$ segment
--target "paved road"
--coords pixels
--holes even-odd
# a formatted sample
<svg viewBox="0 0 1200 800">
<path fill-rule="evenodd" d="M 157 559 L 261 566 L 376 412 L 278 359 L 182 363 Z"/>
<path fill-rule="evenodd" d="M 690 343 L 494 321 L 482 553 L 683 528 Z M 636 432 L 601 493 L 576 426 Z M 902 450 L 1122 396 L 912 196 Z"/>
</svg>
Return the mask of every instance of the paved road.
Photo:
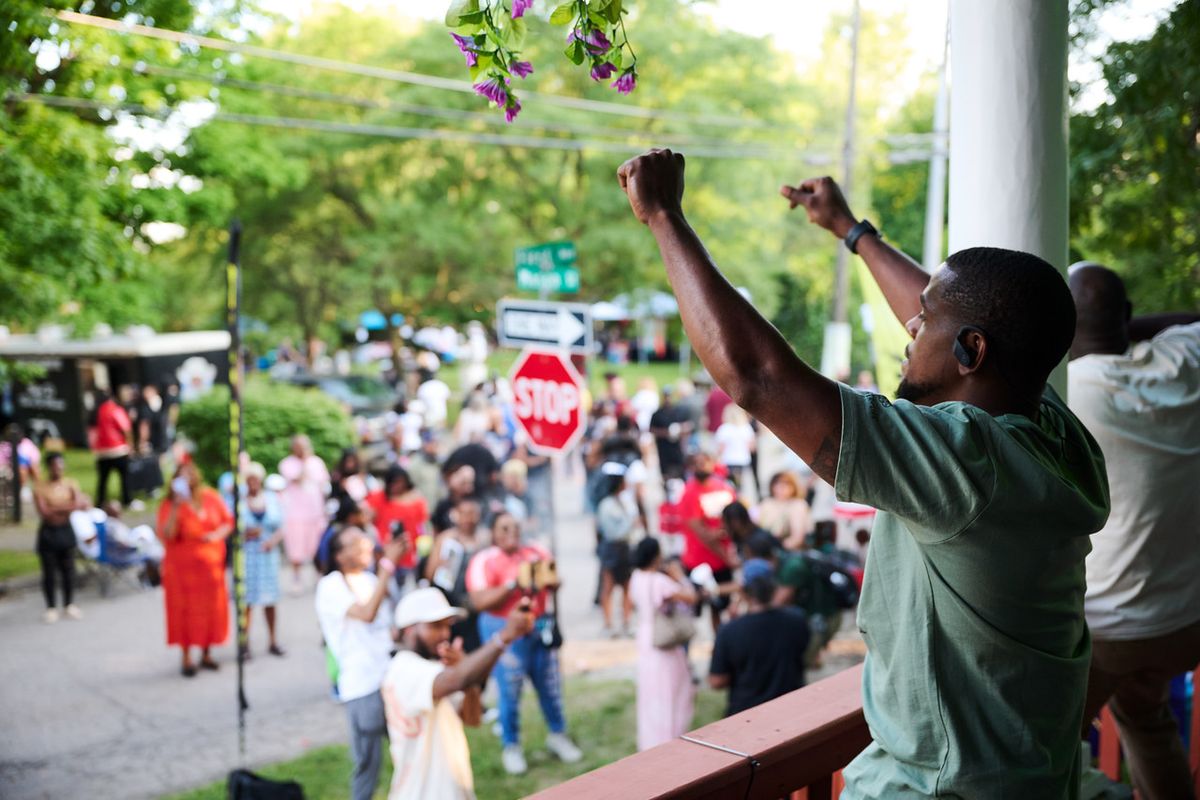
<svg viewBox="0 0 1200 800">
<path fill-rule="evenodd" d="M 109 598 L 101 600 L 94 585 L 81 589 L 79 600 L 86 619 L 47 626 L 40 621 L 42 602 L 37 591 L 18 592 L 0 602 L 0 703 L 5 722 L 0 728 L 0 798 L 130 798 L 153 797 L 218 779 L 238 763 L 233 646 L 214 650 L 223 669 L 186 680 L 179 675 L 178 651 L 165 648 L 161 590 L 145 591 L 120 584 Z M 285 596 L 279 609 L 280 639 L 289 652 L 283 659 L 260 655 L 246 666 L 248 699 L 246 763 L 260 764 L 297 756 L 309 747 L 345 742 L 344 719 L 338 706 L 330 700 L 311 596 Z M 579 512 L 579 476 L 560 479 L 558 496 L 560 568 L 563 576 L 563 627 L 571 641 L 563 661 L 572 672 L 630 663 L 633 649 L 629 643 L 598 641 L 601 624 L 591 604 L 595 572 L 588 524 Z M 259 618 L 251 632 L 252 650 L 263 653 L 266 635 Z"/>
<path fill-rule="evenodd" d="M 179 675 L 178 650 L 165 648 L 162 594 L 121 585 L 105 600 L 89 585 L 79 595 L 86 619 L 48 626 L 41 623 L 42 600 L 36 591 L 19 592 L 0 600 L 0 798 L 10 800 L 72 798 L 149 798 L 218 780 L 239 763 L 232 645 L 214 651 L 223 669 L 186 680 Z M 247 665 L 247 694 L 251 707 L 247 719 L 245 763 L 252 766 L 295 757 L 312 747 L 347 741 L 341 709 L 331 700 L 310 594 L 284 597 L 280 607 L 280 640 L 289 653 L 282 660 L 261 654 Z M 561 656 L 567 673 L 604 670 L 631 675 L 635 655 L 632 642 L 603 639 L 599 614 L 592 606 L 596 572 L 591 523 L 580 513 L 581 474 L 560 475 L 557 494 L 559 567 L 562 578 L 562 626 L 568 641 Z M 830 671 L 860 660 L 860 648 L 850 641 L 840 655 L 826 660 Z M 252 651 L 263 654 L 266 635 L 259 618 L 251 632 Z M 698 642 L 693 652 L 699 664 L 709 651 L 705 642 Z M 586 747 L 586 732 L 576 733 Z"/>
</svg>

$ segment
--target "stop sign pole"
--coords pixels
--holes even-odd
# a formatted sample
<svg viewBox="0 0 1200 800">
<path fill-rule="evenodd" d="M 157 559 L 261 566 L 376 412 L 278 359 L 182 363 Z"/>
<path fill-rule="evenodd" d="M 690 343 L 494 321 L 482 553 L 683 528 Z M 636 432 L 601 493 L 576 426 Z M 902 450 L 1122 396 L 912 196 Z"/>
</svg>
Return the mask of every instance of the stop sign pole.
<svg viewBox="0 0 1200 800">
<path fill-rule="evenodd" d="M 586 422 L 586 411 L 583 407 L 583 380 L 566 351 L 528 346 L 520 353 L 509 375 L 514 397 L 514 409 L 516 420 L 528 437 L 530 451 L 551 457 L 549 527 L 551 552 L 556 556 L 556 533 L 554 521 L 554 499 L 558 457 L 573 447 L 582 436 Z"/>
</svg>

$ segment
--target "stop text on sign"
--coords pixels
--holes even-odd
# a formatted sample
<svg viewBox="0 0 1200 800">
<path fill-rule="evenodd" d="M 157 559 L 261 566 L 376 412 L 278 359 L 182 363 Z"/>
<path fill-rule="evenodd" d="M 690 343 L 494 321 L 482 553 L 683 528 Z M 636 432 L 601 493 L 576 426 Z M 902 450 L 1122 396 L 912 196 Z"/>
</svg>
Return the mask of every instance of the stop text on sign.
<svg viewBox="0 0 1200 800">
<path fill-rule="evenodd" d="M 553 425 L 566 424 L 572 422 L 572 415 L 580 408 L 580 394 L 578 389 L 573 383 L 562 383 L 539 378 L 519 377 L 513 383 L 517 417 L 548 422 Z"/>
<path fill-rule="evenodd" d="M 528 446 L 534 452 L 550 455 L 567 451 L 579 440 L 586 420 L 586 413 L 582 406 L 583 381 L 566 352 L 527 347 L 517 359 L 510 374 L 514 399 L 513 410 L 516 421 L 528 436 Z"/>
</svg>

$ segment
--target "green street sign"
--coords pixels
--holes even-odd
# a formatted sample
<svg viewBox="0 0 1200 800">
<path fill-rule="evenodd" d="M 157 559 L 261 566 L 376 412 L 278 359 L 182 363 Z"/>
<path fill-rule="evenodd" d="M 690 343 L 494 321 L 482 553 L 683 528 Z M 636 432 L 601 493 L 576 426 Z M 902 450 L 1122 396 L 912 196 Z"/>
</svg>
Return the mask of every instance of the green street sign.
<svg viewBox="0 0 1200 800">
<path fill-rule="evenodd" d="M 561 267 L 574 267 L 577 257 L 577 251 L 573 242 L 565 241 L 557 241 L 524 248 L 518 248 L 515 252 L 515 265 L 518 270 L 524 267 L 549 272 Z"/>
<path fill-rule="evenodd" d="M 517 289 L 524 291 L 560 293 L 577 293 L 580 288 L 580 280 L 579 271 L 573 267 L 559 267 L 549 271 L 543 271 L 539 269 L 522 266 L 518 266 L 516 272 Z"/>
<path fill-rule="evenodd" d="M 515 252 L 516 283 L 519 290 L 536 292 L 577 293 L 580 287 L 579 273 L 576 267 L 577 251 L 573 241 L 556 241 L 518 249 Z"/>
</svg>

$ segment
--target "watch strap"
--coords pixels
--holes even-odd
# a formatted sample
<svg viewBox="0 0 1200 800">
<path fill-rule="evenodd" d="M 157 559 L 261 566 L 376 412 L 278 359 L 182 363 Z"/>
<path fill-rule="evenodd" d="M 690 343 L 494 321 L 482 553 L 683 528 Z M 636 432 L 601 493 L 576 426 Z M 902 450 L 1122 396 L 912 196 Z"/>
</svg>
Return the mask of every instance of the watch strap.
<svg viewBox="0 0 1200 800">
<path fill-rule="evenodd" d="M 866 219 L 862 219 L 852 227 L 845 237 L 844 242 L 847 249 L 852 253 L 857 254 L 857 244 L 859 239 L 865 234 L 870 233 L 879 236 L 878 230 Z"/>
</svg>

